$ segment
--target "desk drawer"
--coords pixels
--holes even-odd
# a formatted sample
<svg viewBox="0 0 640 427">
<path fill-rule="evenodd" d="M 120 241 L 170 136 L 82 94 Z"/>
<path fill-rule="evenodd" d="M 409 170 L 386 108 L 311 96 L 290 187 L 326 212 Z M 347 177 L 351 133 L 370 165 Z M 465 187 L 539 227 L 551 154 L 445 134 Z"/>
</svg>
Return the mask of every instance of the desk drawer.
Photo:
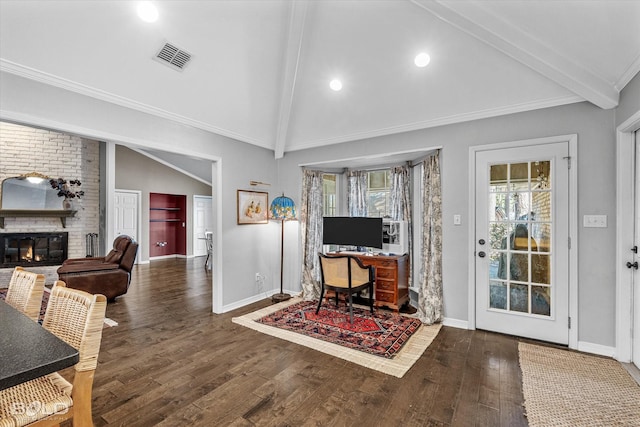
<svg viewBox="0 0 640 427">
<path fill-rule="evenodd" d="M 396 270 L 395 269 L 385 268 L 377 268 L 376 271 L 376 277 L 378 278 L 382 278 L 395 279 L 396 274 Z"/>
<path fill-rule="evenodd" d="M 397 267 L 397 262 L 394 260 L 384 260 L 382 261 L 378 260 L 375 264 L 375 266 L 381 268 L 385 268 L 396 269 Z"/>
<path fill-rule="evenodd" d="M 376 280 L 375 287 L 376 291 L 381 290 L 379 291 L 395 292 L 396 288 L 396 286 L 395 281 L 385 280 Z"/>
<path fill-rule="evenodd" d="M 385 302 L 395 303 L 395 294 L 392 292 L 376 291 L 376 295 L 375 297 L 376 301 Z"/>
</svg>

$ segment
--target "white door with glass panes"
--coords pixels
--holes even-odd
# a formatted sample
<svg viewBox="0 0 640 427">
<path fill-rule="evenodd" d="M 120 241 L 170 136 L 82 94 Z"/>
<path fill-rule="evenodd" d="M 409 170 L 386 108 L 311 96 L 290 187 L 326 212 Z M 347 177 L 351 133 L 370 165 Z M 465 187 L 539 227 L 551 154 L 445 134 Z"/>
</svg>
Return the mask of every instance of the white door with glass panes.
<svg viewBox="0 0 640 427">
<path fill-rule="evenodd" d="M 193 245 L 194 247 L 193 252 L 194 256 L 207 256 L 207 249 L 205 236 L 205 232 L 209 231 L 213 231 L 212 198 L 212 196 L 205 196 L 195 195 L 193 198 L 193 210 L 194 214 L 193 223 Z"/>
<path fill-rule="evenodd" d="M 569 175 L 568 166 L 569 146 L 567 141 L 535 145 L 477 151 L 475 160 L 476 182 L 475 266 L 476 272 L 476 328 L 568 345 L 569 337 Z"/>
</svg>

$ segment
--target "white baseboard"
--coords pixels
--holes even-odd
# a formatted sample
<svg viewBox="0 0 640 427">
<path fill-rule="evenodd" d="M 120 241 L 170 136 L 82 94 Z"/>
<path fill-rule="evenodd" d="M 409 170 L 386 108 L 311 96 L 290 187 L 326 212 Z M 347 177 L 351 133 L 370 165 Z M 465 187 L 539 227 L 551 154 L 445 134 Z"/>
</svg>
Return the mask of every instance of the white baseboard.
<svg viewBox="0 0 640 427">
<path fill-rule="evenodd" d="M 224 305 L 222 309 L 222 313 L 224 313 L 237 309 L 264 299 L 278 292 L 276 290 L 272 290 L 261 294 L 257 295 L 226 305 Z"/>
<path fill-rule="evenodd" d="M 273 289 L 271 290 L 266 290 L 257 295 L 255 295 L 245 299 L 223 306 L 222 313 L 225 313 L 245 306 L 262 300 L 266 298 L 270 298 L 273 294 L 279 293 L 279 289 Z M 293 291 L 284 290 L 285 293 L 288 293 L 292 296 L 296 296 L 300 294 L 300 291 L 291 292 Z"/>
<path fill-rule="evenodd" d="M 578 345 L 577 350 L 582 352 L 599 355 L 601 356 L 614 357 L 616 352 L 615 347 L 605 346 L 597 344 L 580 341 L 578 341 Z"/>
<path fill-rule="evenodd" d="M 468 329 L 468 321 L 456 319 L 448 318 L 445 317 L 441 323 L 445 326 L 453 327 L 461 329 Z"/>
<path fill-rule="evenodd" d="M 173 255 L 169 255 L 159 256 L 149 257 L 149 261 L 159 260 L 166 259 L 172 259 L 177 258 L 177 255 L 175 254 L 171 254 Z"/>
<path fill-rule="evenodd" d="M 156 260 L 169 259 L 173 259 L 178 258 L 185 259 L 189 258 L 188 256 L 179 254 L 169 254 L 171 255 L 167 255 L 150 257 L 149 258 L 150 261 Z"/>
</svg>

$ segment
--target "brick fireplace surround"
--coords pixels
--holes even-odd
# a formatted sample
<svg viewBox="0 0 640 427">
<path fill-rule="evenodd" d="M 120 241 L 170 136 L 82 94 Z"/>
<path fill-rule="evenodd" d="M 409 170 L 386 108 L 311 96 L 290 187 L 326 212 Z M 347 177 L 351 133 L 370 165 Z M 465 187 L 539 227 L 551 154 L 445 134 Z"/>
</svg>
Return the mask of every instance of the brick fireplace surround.
<svg viewBox="0 0 640 427">
<path fill-rule="evenodd" d="M 45 233 L 68 232 L 68 258 L 78 258 L 86 256 L 85 243 L 86 233 L 97 233 L 99 228 L 99 142 L 57 132 L 0 122 L 0 181 L 12 177 L 35 171 L 53 178 L 78 179 L 82 182 L 81 188 L 85 193 L 85 197 L 74 201 L 73 209 L 78 211 L 75 216 L 67 219 L 64 229 L 59 218 L 6 218 L 4 229 L 0 229 L 0 233 Z M 27 268 L 33 272 L 45 274 L 47 284 L 51 284 L 58 277 L 56 272 L 58 265 L 51 266 Z M 0 287 L 7 287 L 14 268 L 0 268 Z"/>
</svg>

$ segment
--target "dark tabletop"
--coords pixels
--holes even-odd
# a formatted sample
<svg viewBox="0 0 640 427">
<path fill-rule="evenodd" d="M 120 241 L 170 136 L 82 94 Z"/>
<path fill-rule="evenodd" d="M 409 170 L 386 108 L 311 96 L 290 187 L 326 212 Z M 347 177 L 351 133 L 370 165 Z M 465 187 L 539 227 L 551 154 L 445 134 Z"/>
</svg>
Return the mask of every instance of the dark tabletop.
<svg viewBox="0 0 640 427">
<path fill-rule="evenodd" d="M 80 360 L 78 351 L 5 302 L 0 299 L 0 391 L 7 388 L 74 365 Z"/>
</svg>

